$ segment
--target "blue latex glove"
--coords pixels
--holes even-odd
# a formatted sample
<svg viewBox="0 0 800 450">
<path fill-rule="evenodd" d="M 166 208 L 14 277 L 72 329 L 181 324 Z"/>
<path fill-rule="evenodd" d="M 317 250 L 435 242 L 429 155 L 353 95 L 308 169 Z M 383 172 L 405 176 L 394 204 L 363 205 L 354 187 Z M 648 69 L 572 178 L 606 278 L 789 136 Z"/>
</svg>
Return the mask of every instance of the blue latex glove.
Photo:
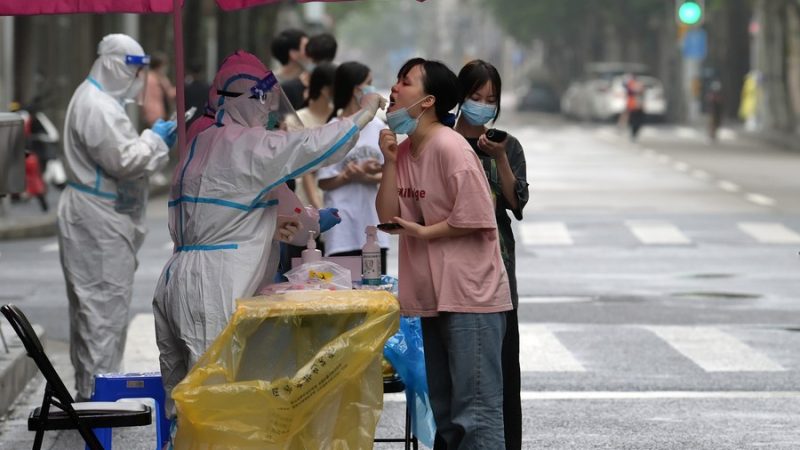
<svg viewBox="0 0 800 450">
<path fill-rule="evenodd" d="M 168 147 L 172 147 L 175 143 L 177 138 L 177 125 L 176 121 L 165 121 L 161 119 L 157 119 L 153 125 L 151 129 L 154 133 L 161 137 Z"/>
<path fill-rule="evenodd" d="M 324 232 L 330 229 L 337 224 L 341 223 L 341 218 L 338 213 L 338 208 L 326 208 L 319 210 L 319 217 L 320 233 Z"/>
</svg>

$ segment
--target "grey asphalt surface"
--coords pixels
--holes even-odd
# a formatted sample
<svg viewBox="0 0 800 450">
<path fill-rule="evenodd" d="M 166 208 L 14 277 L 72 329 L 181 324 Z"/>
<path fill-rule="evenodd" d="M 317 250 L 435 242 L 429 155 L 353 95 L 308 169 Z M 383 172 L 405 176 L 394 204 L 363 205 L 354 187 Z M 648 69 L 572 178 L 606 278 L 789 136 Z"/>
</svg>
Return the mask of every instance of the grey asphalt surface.
<svg viewBox="0 0 800 450">
<path fill-rule="evenodd" d="M 800 243 L 761 243 L 742 231 L 741 223 L 777 223 L 800 234 L 800 153 L 787 152 L 726 131 L 720 143 L 711 144 L 695 129 L 665 125 L 646 127 L 638 143 L 631 143 L 611 125 L 567 122 L 554 116 L 506 113 L 498 125 L 518 137 L 526 150 L 531 196 L 523 222 L 516 223 L 518 280 L 523 301 L 519 313 L 522 326 L 548 331 L 582 369 L 523 371 L 524 448 L 703 449 L 800 448 L 800 278 L 798 272 Z M 47 333 L 60 368 L 68 372 L 66 302 L 54 238 L 0 242 L 0 301 L 18 303 Z M 781 370 L 708 370 L 651 330 L 659 326 L 676 326 L 685 331 L 712 328 L 779 366 Z M 131 315 L 151 312 L 152 291 L 169 253 L 165 199 L 155 199 L 148 212 L 149 234 L 140 255 Z M 33 382 L 9 420 L 0 425 L 0 448 L 28 448 L 32 437 L 21 420 L 41 386 Z M 630 223 L 644 221 L 669 223 L 689 240 L 682 244 L 647 245 L 631 232 Z M 571 244 L 557 245 L 527 242 L 530 227 L 541 222 L 561 224 L 569 232 Z M 388 400 L 378 436 L 401 434 L 402 402 Z M 126 443 L 121 448 L 147 448 L 147 439 L 127 430 L 114 441 Z M 50 433 L 55 439 L 49 448 L 80 448 L 80 442 L 68 433 Z M 530 334 L 523 334 L 523 351 L 541 344 Z M 739 190 L 722 189 L 720 182 L 733 183 Z M 387 444 L 375 448 L 398 448 Z"/>
</svg>

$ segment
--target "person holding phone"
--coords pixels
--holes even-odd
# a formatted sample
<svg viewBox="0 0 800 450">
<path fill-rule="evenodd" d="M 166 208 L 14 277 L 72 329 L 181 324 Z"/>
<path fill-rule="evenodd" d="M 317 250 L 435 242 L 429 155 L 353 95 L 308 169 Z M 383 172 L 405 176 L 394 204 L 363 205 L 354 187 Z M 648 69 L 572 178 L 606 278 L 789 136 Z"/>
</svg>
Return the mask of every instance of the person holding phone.
<svg viewBox="0 0 800 450">
<path fill-rule="evenodd" d="M 399 299 L 402 314 L 421 316 L 427 377 L 432 408 L 441 441 L 434 448 L 504 448 L 501 346 L 505 332 L 506 312 L 512 309 L 508 280 L 501 257 L 493 205 L 488 184 L 479 160 L 464 138 L 444 123 L 452 123 L 453 118 L 449 111 L 457 105 L 459 90 L 456 75 L 442 63 L 415 57 L 404 64 L 391 91 L 387 117 L 390 130 L 380 131 L 380 148 L 384 155 L 383 176 L 375 204 L 381 222 L 399 223 L 403 228 L 389 232 L 399 235 Z M 398 144 L 396 134 L 406 134 L 409 138 Z"/>
<path fill-rule="evenodd" d="M 506 332 L 503 342 L 502 358 L 503 368 L 503 406 L 505 439 L 506 449 L 520 449 L 522 436 L 522 414 L 520 393 L 521 387 L 519 357 L 518 296 L 515 272 L 515 240 L 507 210 L 511 212 L 517 220 L 522 220 L 522 211 L 529 198 L 528 184 L 526 178 L 526 162 L 522 146 L 517 139 L 500 130 L 487 128 L 488 122 L 494 124 L 500 113 L 502 80 L 496 68 L 489 63 L 481 60 L 474 60 L 466 64 L 459 72 L 459 116 L 454 129 L 465 137 L 480 160 L 490 186 L 495 205 L 494 211 L 499 233 L 501 252 L 509 280 L 513 309 L 506 314 Z"/>
</svg>

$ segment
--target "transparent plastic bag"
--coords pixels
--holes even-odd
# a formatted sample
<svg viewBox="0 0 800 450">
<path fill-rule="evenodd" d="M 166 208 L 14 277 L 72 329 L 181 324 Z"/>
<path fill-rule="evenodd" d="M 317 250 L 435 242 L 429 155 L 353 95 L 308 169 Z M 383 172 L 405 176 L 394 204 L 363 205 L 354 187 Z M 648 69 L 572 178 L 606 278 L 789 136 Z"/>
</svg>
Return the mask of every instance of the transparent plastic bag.
<svg viewBox="0 0 800 450">
<path fill-rule="evenodd" d="M 381 369 L 381 351 L 385 342 L 398 328 L 399 306 L 396 299 L 387 292 L 350 290 L 346 291 L 296 291 L 238 301 L 236 309 L 228 325 L 172 393 L 177 409 L 178 423 L 174 449 L 252 449 L 275 450 L 325 449 L 356 450 L 371 448 L 383 403 L 383 385 Z"/>
<path fill-rule="evenodd" d="M 127 214 L 136 217 L 140 217 L 142 213 L 144 206 L 147 201 L 148 187 L 148 178 L 143 176 L 132 180 L 119 180 L 117 183 L 117 197 L 115 201 L 115 211 L 122 214 Z"/>
<path fill-rule="evenodd" d="M 303 285 L 305 289 L 343 289 L 348 290 L 352 289 L 351 271 L 335 263 L 323 260 L 323 261 L 312 262 L 303 264 L 283 274 L 292 285 Z"/>
</svg>

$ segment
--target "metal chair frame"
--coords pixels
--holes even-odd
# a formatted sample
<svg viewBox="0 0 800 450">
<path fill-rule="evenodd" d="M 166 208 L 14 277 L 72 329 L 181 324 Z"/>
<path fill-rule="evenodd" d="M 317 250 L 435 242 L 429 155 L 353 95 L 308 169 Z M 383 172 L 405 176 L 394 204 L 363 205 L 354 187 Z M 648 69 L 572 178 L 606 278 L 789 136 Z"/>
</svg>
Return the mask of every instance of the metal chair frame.
<svg viewBox="0 0 800 450">
<path fill-rule="evenodd" d="M 91 428 L 106 428 L 149 425 L 152 421 L 151 408 L 145 405 L 140 405 L 122 410 L 118 408 L 109 408 L 108 403 L 88 402 L 75 402 L 47 356 L 41 343 L 29 321 L 19 308 L 11 304 L 0 307 L 0 311 L 7 319 L 25 347 L 27 354 L 34 362 L 46 380 L 46 384 L 41 406 L 31 413 L 28 420 L 28 430 L 36 432 L 33 446 L 34 450 L 41 449 L 45 430 L 54 430 L 77 429 L 90 450 L 104 450 Z M 51 406 L 58 407 L 61 411 L 51 410 Z"/>
</svg>

